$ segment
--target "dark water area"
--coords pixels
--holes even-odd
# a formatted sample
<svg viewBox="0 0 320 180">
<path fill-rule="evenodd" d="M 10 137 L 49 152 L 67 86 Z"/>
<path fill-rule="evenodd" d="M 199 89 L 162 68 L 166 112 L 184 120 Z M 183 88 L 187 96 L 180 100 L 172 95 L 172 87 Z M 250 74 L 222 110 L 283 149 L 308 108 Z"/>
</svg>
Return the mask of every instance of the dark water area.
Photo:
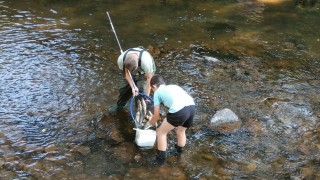
<svg viewBox="0 0 320 180">
<path fill-rule="evenodd" d="M 180 0 L 138 1 L 66 0 L 0 1 L 0 139 L 0 179 L 319 179 L 320 169 L 319 111 L 320 107 L 320 27 L 319 20 L 320 14 L 318 1 L 269 0 L 184 1 Z M 194 97 L 197 107 L 197 113 L 193 127 L 187 131 L 188 139 L 186 149 L 182 157 L 174 155 L 175 133 L 168 134 L 168 162 L 163 166 L 150 165 L 149 161 L 155 154 L 155 149 L 142 150 L 134 144 L 135 132 L 128 110 L 111 116 L 107 109 L 116 102 L 121 72 L 115 63 L 120 51 L 106 14 L 107 10 L 110 14 L 123 50 L 137 46 L 147 47 L 156 60 L 157 74 L 163 75 L 168 83 L 178 84 Z M 208 123 L 217 110 L 230 108 L 241 120 L 241 129 L 232 133 L 221 133 L 211 129 Z"/>
</svg>

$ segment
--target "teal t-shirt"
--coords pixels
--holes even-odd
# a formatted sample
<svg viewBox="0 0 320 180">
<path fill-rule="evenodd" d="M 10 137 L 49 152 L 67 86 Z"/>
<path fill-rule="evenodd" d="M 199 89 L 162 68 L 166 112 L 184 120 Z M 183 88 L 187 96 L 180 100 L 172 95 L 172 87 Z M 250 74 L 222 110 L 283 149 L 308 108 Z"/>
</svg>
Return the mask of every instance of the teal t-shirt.
<svg viewBox="0 0 320 180">
<path fill-rule="evenodd" d="M 155 91 L 154 96 L 154 106 L 160 105 L 161 103 L 169 109 L 169 113 L 174 113 L 180 110 L 186 106 L 193 105 L 195 105 L 193 98 L 185 91 L 180 87 L 176 85 L 160 85 L 160 87 Z"/>
</svg>

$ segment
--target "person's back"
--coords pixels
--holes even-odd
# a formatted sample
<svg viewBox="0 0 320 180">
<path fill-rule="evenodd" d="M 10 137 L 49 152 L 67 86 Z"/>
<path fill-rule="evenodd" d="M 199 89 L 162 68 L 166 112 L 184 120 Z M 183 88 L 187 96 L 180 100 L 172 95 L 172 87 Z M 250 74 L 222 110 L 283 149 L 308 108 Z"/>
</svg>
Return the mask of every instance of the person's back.
<svg viewBox="0 0 320 180">
<path fill-rule="evenodd" d="M 138 67 L 139 69 L 143 71 L 143 73 L 155 73 L 156 69 L 153 57 L 151 55 L 148 51 L 143 48 L 139 47 L 135 47 L 137 48 L 131 48 L 127 50 L 118 57 L 117 62 L 118 66 L 120 70 L 123 70 L 124 64 L 125 59 L 129 56 L 133 54 L 137 55 L 138 62 L 138 64 L 140 60 L 140 67 Z"/>
<path fill-rule="evenodd" d="M 185 91 L 179 86 L 175 85 L 161 85 L 155 93 L 154 96 L 154 105 L 158 105 L 162 100 L 162 102 L 165 106 L 169 108 L 169 112 L 172 113 L 174 113 L 180 110 L 184 107 L 190 105 L 194 105 L 194 102 L 192 97 Z"/>
</svg>

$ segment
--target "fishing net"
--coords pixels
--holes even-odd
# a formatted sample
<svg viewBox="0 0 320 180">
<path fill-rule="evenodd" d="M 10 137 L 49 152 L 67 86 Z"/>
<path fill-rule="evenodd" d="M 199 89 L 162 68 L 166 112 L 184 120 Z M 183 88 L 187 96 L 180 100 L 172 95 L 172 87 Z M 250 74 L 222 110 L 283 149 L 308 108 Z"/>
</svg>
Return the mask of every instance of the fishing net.
<svg viewBox="0 0 320 180">
<path fill-rule="evenodd" d="M 133 96 L 130 103 L 130 114 L 135 126 L 135 128 L 143 129 L 148 121 L 149 118 L 152 117 L 153 109 L 153 102 L 152 98 L 144 94 L 141 94 L 141 93 L 137 96 Z"/>
</svg>

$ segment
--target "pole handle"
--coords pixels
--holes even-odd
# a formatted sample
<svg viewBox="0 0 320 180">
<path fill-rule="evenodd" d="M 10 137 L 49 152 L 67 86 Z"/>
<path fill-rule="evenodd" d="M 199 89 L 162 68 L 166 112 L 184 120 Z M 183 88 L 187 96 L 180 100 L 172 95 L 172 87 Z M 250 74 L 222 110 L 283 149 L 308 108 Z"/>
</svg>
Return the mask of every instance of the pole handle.
<svg viewBox="0 0 320 180">
<path fill-rule="evenodd" d="M 128 69 L 128 73 L 130 77 L 132 84 L 133 85 L 136 90 L 137 88 L 136 84 L 135 84 L 131 74 L 129 70 Z"/>
<path fill-rule="evenodd" d="M 106 12 L 109 19 L 112 30 L 114 32 L 118 45 L 120 49 L 121 55 L 123 52 L 123 50 L 122 49 L 119 41 L 115 30 L 110 16 L 108 11 Z"/>
</svg>

